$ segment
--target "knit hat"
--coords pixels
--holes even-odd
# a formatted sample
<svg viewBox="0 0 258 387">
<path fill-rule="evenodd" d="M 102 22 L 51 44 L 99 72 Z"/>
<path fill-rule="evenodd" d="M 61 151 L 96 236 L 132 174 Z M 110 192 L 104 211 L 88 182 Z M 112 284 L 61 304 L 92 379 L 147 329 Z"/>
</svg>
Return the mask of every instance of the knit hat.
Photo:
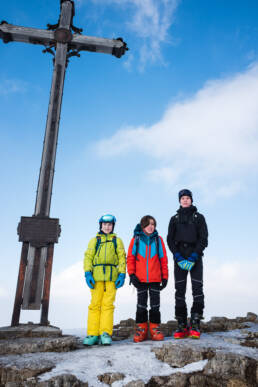
<svg viewBox="0 0 258 387">
<path fill-rule="evenodd" d="M 192 202 L 193 202 L 192 193 L 190 190 L 186 189 L 181 189 L 183 190 L 180 190 L 178 194 L 179 199 L 179 203 L 181 199 L 183 196 L 189 196 Z"/>
</svg>

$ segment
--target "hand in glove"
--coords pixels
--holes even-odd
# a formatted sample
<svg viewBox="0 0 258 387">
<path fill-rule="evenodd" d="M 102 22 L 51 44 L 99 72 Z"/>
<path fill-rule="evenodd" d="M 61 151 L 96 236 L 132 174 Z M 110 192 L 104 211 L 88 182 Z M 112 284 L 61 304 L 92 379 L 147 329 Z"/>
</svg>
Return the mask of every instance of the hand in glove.
<svg viewBox="0 0 258 387">
<path fill-rule="evenodd" d="M 91 272 L 85 272 L 85 276 L 86 282 L 89 288 L 94 289 L 95 280 L 94 279 Z"/>
<path fill-rule="evenodd" d="M 124 273 L 120 273 L 118 276 L 117 280 L 115 281 L 115 285 L 117 289 L 123 286 L 125 281 L 125 275 Z"/>
<path fill-rule="evenodd" d="M 130 283 L 131 283 L 137 288 L 139 287 L 141 283 L 135 274 L 131 274 L 130 277 Z"/>
<path fill-rule="evenodd" d="M 194 263 L 196 262 L 198 258 L 198 254 L 194 252 L 193 252 L 189 258 L 188 256 L 188 260 L 191 262 L 195 262 Z"/>
<path fill-rule="evenodd" d="M 192 269 L 195 264 L 194 262 L 191 262 L 187 260 L 182 260 L 184 261 L 177 262 L 178 265 L 181 269 L 189 271 Z"/>
<path fill-rule="evenodd" d="M 160 286 L 160 290 L 163 290 L 167 285 L 168 280 L 166 279 L 162 279 L 162 284 Z"/>
<path fill-rule="evenodd" d="M 174 260 L 177 262 L 183 261 L 184 259 L 179 252 L 176 252 L 174 255 Z"/>
</svg>

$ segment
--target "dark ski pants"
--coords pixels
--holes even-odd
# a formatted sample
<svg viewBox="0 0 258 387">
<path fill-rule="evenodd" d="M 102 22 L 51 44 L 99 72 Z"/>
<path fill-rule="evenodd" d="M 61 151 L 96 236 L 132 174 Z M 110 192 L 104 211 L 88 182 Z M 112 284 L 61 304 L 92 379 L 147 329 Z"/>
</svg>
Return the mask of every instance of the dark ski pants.
<svg viewBox="0 0 258 387">
<path fill-rule="evenodd" d="M 199 258 L 190 272 L 192 287 L 193 302 L 191 310 L 191 314 L 196 313 L 203 315 L 204 304 L 203 283 L 203 265 L 202 258 Z M 185 300 L 185 296 L 187 283 L 187 279 L 188 271 L 181 269 L 175 261 L 174 266 L 175 288 L 175 315 L 178 320 L 178 318 L 187 319 L 187 308 Z"/>
<path fill-rule="evenodd" d="M 136 319 L 136 323 L 143 323 L 148 321 L 148 312 L 147 308 L 148 300 L 148 295 L 149 293 L 150 304 L 149 317 L 149 321 L 153 323 L 161 323 L 160 316 L 160 283 L 152 282 L 154 283 L 142 283 L 137 290 L 137 302 Z"/>
</svg>

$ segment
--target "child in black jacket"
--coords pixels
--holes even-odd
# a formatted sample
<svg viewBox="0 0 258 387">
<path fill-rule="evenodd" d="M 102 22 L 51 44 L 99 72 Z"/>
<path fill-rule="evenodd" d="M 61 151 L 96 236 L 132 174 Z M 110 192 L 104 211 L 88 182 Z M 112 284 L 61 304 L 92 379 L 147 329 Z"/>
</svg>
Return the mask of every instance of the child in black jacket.
<svg viewBox="0 0 258 387">
<path fill-rule="evenodd" d="M 175 291 L 175 315 L 178 322 L 178 328 L 174 335 L 174 338 L 183 338 L 187 337 L 200 338 L 200 321 L 203 317 L 204 302 L 203 285 L 203 264 L 202 260 L 203 252 L 208 244 L 208 232 L 206 222 L 204 216 L 197 212 L 197 208 L 192 205 L 192 195 L 191 191 L 187 189 L 183 189 L 179 193 L 180 208 L 178 210 L 176 215 L 171 218 L 168 230 L 167 242 L 170 250 L 173 254 L 174 260 Z M 187 275 L 189 271 L 191 276 L 193 301 L 191 312 L 190 328 L 187 327 L 187 308 L 185 300 L 186 287 L 187 283 Z"/>
</svg>

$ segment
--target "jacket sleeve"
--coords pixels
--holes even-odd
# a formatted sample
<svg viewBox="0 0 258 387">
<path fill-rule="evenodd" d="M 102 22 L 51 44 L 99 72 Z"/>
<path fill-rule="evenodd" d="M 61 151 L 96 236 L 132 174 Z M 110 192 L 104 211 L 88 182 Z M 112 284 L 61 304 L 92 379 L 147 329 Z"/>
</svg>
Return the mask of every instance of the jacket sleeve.
<svg viewBox="0 0 258 387">
<path fill-rule="evenodd" d="M 95 250 L 96 248 L 97 238 L 95 237 L 91 239 L 88 245 L 88 247 L 84 255 L 84 271 L 86 272 L 90 271 L 91 273 L 93 269 L 93 259 L 95 255 Z"/>
<path fill-rule="evenodd" d="M 204 249 L 208 246 L 208 230 L 206 222 L 204 216 L 201 214 L 199 214 L 199 219 L 197 228 L 198 232 L 198 240 L 195 248 L 196 252 L 199 256 L 202 256 L 203 254 Z"/>
<path fill-rule="evenodd" d="M 132 239 L 129 246 L 128 250 L 127 259 L 127 270 L 129 275 L 134 274 L 136 274 L 136 260 L 134 254 L 133 256 L 134 240 L 135 240 L 133 237 Z"/>
<path fill-rule="evenodd" d="M 118 265 L 118 272 L 121 273 L 125 274 L 126 272 L 126 253 L 124 247 L 124 245 L 121 239 L 119 238 L 117 238 L 117 247 Z"/>
<path fill-rule="evenodd" d="M 163 255 L 161 259 L 160 257 L 161 269 L 162 275 L 162 279 L 168 279 L 168 260 L 165 245 L 163 240 L 162 237 L 159 236 L 161 243 Z"/>
<path fill-rule="evenodd" d="M 175 242 L 176 224 L 176 219 L 174 215 L 170 220 L 168 229 L 167 242 L 169 248 L 172 253 L 174 254 L 178 251 Z"/>
</svg>

